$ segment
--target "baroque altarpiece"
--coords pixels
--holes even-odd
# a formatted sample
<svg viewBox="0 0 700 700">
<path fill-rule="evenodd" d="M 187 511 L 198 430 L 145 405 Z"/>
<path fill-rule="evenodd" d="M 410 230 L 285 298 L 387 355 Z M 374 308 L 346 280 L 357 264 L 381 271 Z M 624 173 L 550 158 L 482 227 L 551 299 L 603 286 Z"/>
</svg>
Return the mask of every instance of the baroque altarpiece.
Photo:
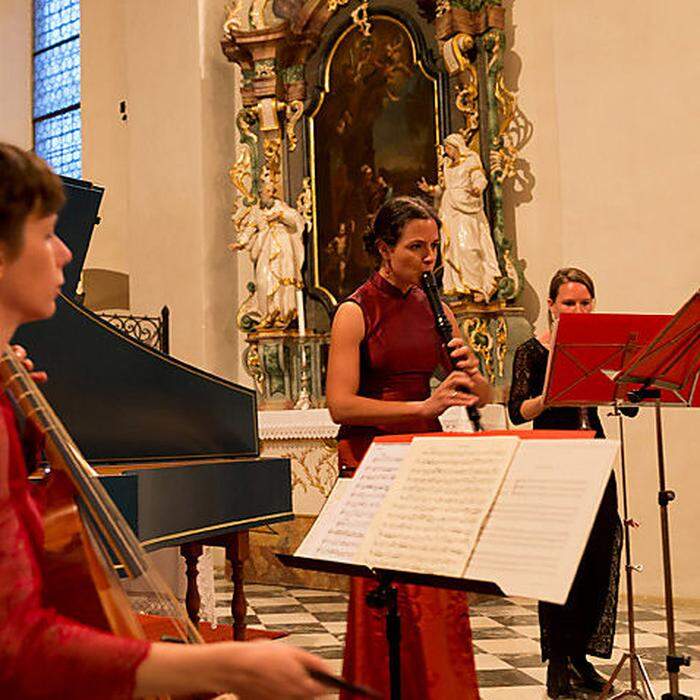
<svg viewBox="0 0 700 700">
<path fill-rule="evenodd" d="M 240 141 L 230 175 L 235 194 L 233 251 L 250 256 L 253 275 L 237 315 L 238 326 L 246 335 L 245 366 L 255 381 L 263 408 L 322 406 L 329 323 L 335 306 L 366 279 L 374 267 L 363 247 L 363 235 L 376 210 L 392 195 L 421 196 L 438 208 L 444 224 L 439 265 L 444 297 L 454 312 L 485 373 L 502 393 L 509 383 L 509 353 L 530 331 L 515 301 L 524 285 L 522 262 L 517 258 L 513 231 L 506 231 L 507 207 L 502 193 L 518 170 L 518 151 L 531 134 L 505 81 L 506 21 L 502 0 L 368 0 L 238 0 L 228 10 L 221 47 L 228 59 L 241 67 L 240 94 L 242 107 L 235 117 Z M 449 234 L 460 227 L 468 233 L 467 242 Z"/>
</svg>

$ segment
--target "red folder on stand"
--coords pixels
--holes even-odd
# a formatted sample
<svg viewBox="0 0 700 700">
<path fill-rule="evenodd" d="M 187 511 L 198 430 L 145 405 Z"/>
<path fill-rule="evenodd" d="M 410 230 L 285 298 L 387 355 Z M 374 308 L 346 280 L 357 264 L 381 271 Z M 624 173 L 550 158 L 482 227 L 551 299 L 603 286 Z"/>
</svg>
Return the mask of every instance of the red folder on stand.
<svg viewBox="0 0 700 700">
<path fill-rule="evenodd" d="M 661 389 L 661 403 L 668 403 L 669 395 L 674 403 L 696 407 L 700 406 L 700 290 L 681 308 L 647 345 L 636 353 L 624 366 L 616 379 L 618 383 L 618 397 L 622 400 L 628 400 L 630 387 Z"/>
<path fill-rule="evenodd" d="M 545 406 L 579 406 L 612 405 L 626 400 L 627 392 L 638 385 L 618 385 L 614 380 L 621 370 L 655 338 L 673 317 L 667 315 L 627 314 L 561 314 L 552 335 L 551 348 L 544 389 Z M 678 403 L 678 398 L 670 391 L 662 391 L 662 403 Z"/>
</svg>

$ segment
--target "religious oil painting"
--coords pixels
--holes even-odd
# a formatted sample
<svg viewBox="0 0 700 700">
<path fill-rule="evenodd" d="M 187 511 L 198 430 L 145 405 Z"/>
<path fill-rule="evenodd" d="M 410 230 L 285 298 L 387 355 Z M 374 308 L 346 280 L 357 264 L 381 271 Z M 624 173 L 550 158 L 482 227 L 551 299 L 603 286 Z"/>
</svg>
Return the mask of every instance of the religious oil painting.
<svg viewBox="0 0 700 700">
<path fill-rule="evenodd" d="M 364 282 L 374 269 L 374 262 L 364 249 L 363 238 L 374 215 L 386 200 L 396 195 L 421 195 L 416 182 L 421 178 L 436 179 L 437 105 L 437 85 L 419 63 L 412 37 L 403 25 L 393 18 L 373 16 L 369 37 L 353 26 L 340 36 L 330 50 L 325 77 L 325 90 L 311 119 L 316 208 L 314 245 L 316 285 L 326 292 L 331 303 L 339 301 Z"/>
</svg>

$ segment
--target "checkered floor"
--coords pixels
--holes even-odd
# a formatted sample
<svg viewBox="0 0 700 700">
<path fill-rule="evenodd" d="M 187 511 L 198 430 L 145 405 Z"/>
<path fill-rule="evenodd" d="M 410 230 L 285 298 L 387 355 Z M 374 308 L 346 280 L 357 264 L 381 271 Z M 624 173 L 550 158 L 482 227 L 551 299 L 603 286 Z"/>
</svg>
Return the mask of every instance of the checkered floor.
<svg viewBox="0 0 700 700">
<path fill-rule="evenodd" d="M 545 698 L 544 685 L 546 670 L 539 657 L 539 632 L 536 603 L 530 600 L 511 598 L 507 599 L 489 599 L 471 606 L 471 623 L 481 699 L 486 700 L 525 700 Z M 345 628 L 346 595 L 338 592 L 248 584 L 246 590 L 249 605 L 247 622 L 251 627 L 286 631 L 289 635 L 280 642 L 301 646 L 327 659 L 337 673 L 341 670 Z M 658 698 L 668 690 L 664 667 L 666 653 L 665 618 L 662 608 L 637 606 L 635 623 L 637 647 Z M 687 608 L 680 606 L 676 610 L 677 652 L 694 657 L 693 664 L 681 673 L 681 692 L 700 699 L 700 608 Z M 625 611 L 619 617 L 613 659 L 604 661 L 592 659 L 601 673 L 610 674 L 628 645 L 628 630 Z M 229 622 L 230 584 L 220 579 L 217 583 L 217 610 L 221 622 Z M 623 690 L 629 677 L 627 666 L 615 688 Z"/>
</svg>

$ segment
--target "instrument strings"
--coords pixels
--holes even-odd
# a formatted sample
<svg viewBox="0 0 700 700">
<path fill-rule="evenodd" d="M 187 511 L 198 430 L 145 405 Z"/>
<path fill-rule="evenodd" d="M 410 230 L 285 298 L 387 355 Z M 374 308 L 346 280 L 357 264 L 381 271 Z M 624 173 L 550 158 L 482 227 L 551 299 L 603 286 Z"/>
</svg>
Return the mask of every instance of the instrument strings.
<svg viewBox="0 0 700 700">
<path fill-rule="evenodd" d="M 172 591 L 149 561 L 147 554 L 121 513 L 99 481 L 97 473 L 86 461 L 66 429 L 15 353 L 8 348 L 0 359 L 0 376 L 5 387 L 13 397 L 26 419 L 34 418 L 45 435 L 47 443 L 47 452 L 52 453 L 59 459 L 81 498 L 81 504 L 89 512 L 90 520 L 100 533 L 100 548 L 105 556 L 105 567 L 113 566 L 103 544 L 104 542 L 131 578 L 142 577 L 155 597 L 160 608 L 168 615 L 181 638 L 190 642 L 202 642 L 201 637 Z"/>
</svg>

